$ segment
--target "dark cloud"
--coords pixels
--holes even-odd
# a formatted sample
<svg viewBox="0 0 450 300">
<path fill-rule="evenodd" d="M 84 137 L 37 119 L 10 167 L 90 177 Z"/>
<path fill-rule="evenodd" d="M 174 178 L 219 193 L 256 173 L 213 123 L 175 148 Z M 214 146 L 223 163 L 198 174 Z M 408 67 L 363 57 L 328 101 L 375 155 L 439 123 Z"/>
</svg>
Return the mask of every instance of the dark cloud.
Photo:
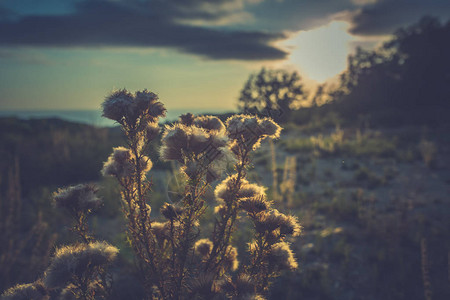
<svg viewBox="0 0 450 300">
<path fill-rule="evenodd" d="M 450 4 L 448 0 L 430 0 L 426 1 L 422 0 L 381 0 L 372 5 L 369 5 L 351 14 L 350 20 L 352 24 L 351 33 L 361 35 L 376 35 L 391 34 L 397 29 L 404 26 L 418 21 L 423 15 L 431 15 L 441 17 L 445 22 L 450 16 Z"/>
<path fill-rule="evenodd" d="M 177 1 L 170 5 L 165 5 L 166 1 L 109 1 L 91 0 L 78 3 L 76 13 L 61 15 L 37 16 L 29 15 L 13 21 L 5 20 L 0 21 L 0 44 L 11 46 L 19 45 L 68 47 L 77 46 L 95 47 L 110 46 L 168 47 L 210 58 L 221 59 L 265 60 L 286 58 L 287 52 L 272 46 L 272 42 L 287 38 L 283 33 L 272 33 L 257 31 L 233 31 L 203 27 L 190 26 L 176 22 L 176 19 L 183 16 L 181 7 L 186 4 L 175 5 Z M 225 0 L 217 1 L 216 6 L 203 6 L 206 1 L 188 0 L 194 4 L 190 7 L 199 13 L 203 11 L 210 11 L 209 17 L 214 18 L 213 13 L 216 12 L 216 17 L 225 17 L 224 6 L 241 2 L 236 0 Z M 215 8 L 222 6 L 222 13 L 217 13 L 221 11 Z M 234 9 L 229 5 L 228 13 Z"/>
</svg>

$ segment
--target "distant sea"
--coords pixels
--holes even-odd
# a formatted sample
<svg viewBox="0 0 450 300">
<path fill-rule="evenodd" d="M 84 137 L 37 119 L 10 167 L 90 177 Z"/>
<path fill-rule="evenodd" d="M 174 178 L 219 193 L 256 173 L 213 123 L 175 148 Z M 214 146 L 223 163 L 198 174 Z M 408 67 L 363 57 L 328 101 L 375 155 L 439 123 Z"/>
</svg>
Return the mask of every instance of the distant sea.
<svg viewBox="0 0 450 300">
<path fill-rule="evenodd" d="M 101 116 L 102 112 L 99 110 L 6 110 L 4 111 L 0 111 L 0 117 L 16 117 L 20 119 L 34 119 L 57 118 L 68 121 L 92 125 L 99 127 L 112 127 L 118 125 L 113 121 L 105 118 Z M 196 114 L 207 114 L 209 113 L 213 114 L 230 112 L 232 110 L 204 109 L 172 109 L 167 111 L 166 118 L 160 121 L 174 121 L 182 114 L 189 112 Z"/>
</svg>

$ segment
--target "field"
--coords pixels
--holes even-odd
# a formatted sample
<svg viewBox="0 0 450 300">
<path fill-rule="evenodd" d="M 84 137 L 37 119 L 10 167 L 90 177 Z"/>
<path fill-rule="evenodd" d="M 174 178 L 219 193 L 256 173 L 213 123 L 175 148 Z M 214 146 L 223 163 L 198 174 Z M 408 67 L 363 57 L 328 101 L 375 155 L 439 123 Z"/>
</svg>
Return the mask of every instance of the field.
<svg viewBox="0 0 450 300">
<path fill-rule="evenodd" d="M 449 186 L 450 182 L 450 141 L 445 127 L 429 128 L 422 126 L 409 126 L 393 128 L 374 128 L 354 126 L 300 126 L 292 123 L 286 124 L 280 139 L 265 143 L 254 154 L 253 166 L 247 175 L 251 180 L 269 188 L 267 193 L 281 211 L 290 213 L 298 217 L 303 228 L 301 236 L 291 241 L 300 268 L 294 272 L 283 272 L 271 289 L 270 299 L 423 299 L 428 292 L 435 300 L 449 297 L 448 287 L 450 212 Z M 10 118 L 1 120 L 3 130 L 1 135 L 2 197 L 2 273 L 1 288 L 5 289 L 15 283 L 32 281 L 45 270 L 55 245 L 66 244 L 74 241 L 75 236 L 65 233 L 69 223 L 64 215 L 56 211 L 51 205 L 51 194 L 59 187 L 84 182 L 98 182 L 106 205 L 92 218 L 91 224 L 98 235 L 120 249 L 119 261 L 114 267 L 114 299 L 141 299 L 143 291 L 133 278 L 133 265 L 132 252 L 125 239 L 125 224 L 120 212 L 118 189 L 112 180 L 100 178 L 100 170 L 112 147 L 125 142 L 118 128 L 98 128 L 55 120 L 22 121 Z M 164 202 L 173 201 L 179 190 L 175 164 L 158 163 L 150 173 L 153 184 L 151 201 L 153 217 L 157 218 L 159 209 Z M 243 220 L 237 225 L 238 231 L 233 241 L 240 253 L 244 253 L 251 225 Z M 210 230 L 212 225 L 213 194 L 211 186 L 205 197 L 209 206 L 201 225 L 202 230 Z M 158 157 L 155 144 L 148 154 L 153 158 Z M 12 249 L 7 246 L 6 240 L 11 241 Z"/>
</svg>

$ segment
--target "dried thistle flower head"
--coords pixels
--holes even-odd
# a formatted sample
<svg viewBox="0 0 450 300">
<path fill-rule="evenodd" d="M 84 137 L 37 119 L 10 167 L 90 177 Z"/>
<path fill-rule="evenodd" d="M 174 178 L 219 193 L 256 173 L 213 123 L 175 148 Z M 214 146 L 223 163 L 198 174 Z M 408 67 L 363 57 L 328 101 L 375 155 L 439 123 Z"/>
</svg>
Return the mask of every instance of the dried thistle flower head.
<svg viewBox="0 0 450 300">
<path fill-rule="evenodd" d="M 267 137 L 272 138 L 278 138 L 280 135 L 281 127 L 269 118 L 265 118 L 261 119 L 255 116 L 243 115 L 234 115 L 227 119 L 226 123 L 227 127 L 227 132 L 230 139 L 240 141 L 238 144 L 242 147 L 244 147 L 247 149 L 255 149 L 259 147 L 262 140 Z"/>
<path fill-rule="evenodd" d="M 299 236 L 301 232 L 301 227 L 296 216 L 288 215 L 284 218 L 283 222 L 280 227 L 280 233 L 295 236 Z"/>
<path fill-rule="evenodd" d="M 179 117 L 179 122 L 184 125 L 189 126 L 191 126 L 192 125 L 195 118 L 195 116 L 191 113 L 187 113 L 182 115 Z"/>
<path fill-rule="evenodd" d="M 216 187 L 214 191 L 215 197 L 218 201 L 223 201 L 227 203 L 237 200 L 236 199 L 235 195 L 233 195 L 232 190 L 233 187 L 236 182 L 237 178 L 237 177 L 236 173 L 235 175 L 230 175 L 219 184 Z M 247 183 L 249 182 L 245 179 L 241 179 L 241 185 L 249 184 Z"/>
<path fill-rule="evenodd" d="M 286 215 L 285 215 L 281 213 L 276 209 L 270 209 L 272 210 L 265 211 L 258 215 L 258 217 L 255 221 L 255 226 L 257 231 L 260 232 L 264 232 L 268 231 L 269 232 L 274 230 L 286 223 Z"/>
<path fill-rule="evenodd" d="M 263 211 L 267 210 L 270 206 L 270 202 L 266 200 L 265 196 L 255 196 L 257 197 L 253 197 L 243 198 L 239 200 L 239 207 L 244 210 L 248 213 L 252 214 L 256 214 Z"/>
<path fill-rule="evenodd" d="M 91 210 L 96 209 L 102 205 L 102 200 L 97 197 L 96 194 L 98 190 L 94 185 L 90 184 L 79 184 L 79 185 L 67 187 L 68 188 L 60 189 L 54 193 L 53 198 L 55 205 L 60 208 L 65 208 L 71 211 L 82 211 L 86 212 Z"/>
<path fill-rule="evenodd" d="M 273 245 L 270 250 L 269 257 L 269 262 L 281 270 L 292 270 L 297 269 L 298 265 L 295 259 L 292 251 L 289 246 L 286 242 L 280 242 Z"/>
<path fill-rule="evenodd" d="M 199 255 L 203 257 L 205 257 L 209 255 L 213 247 L 213 243 L 208 239 L 201 239 L 197 241 L 194 246 L 195 252 Z"/>
<path fill-rule="evenodd" d="M 235 285 L 236 291 L 238 295 L 245 295 L 249 294 L 254 293 L 255 287 L 255 283 L 253 279 L 250 275 L 246 274 L 241 274 L 236 278 L 235 283 Z"/>
<path fill-rule="evenodd" d="M 135 171 L 135 167 L 133 163 L 136 159 L 132 153 L 131 150 L 123 147 L 113 147 L 113 153 L 109 156 L 107 161 L 103 164 L 102 174 L 105 176 L 115 176 L 119 178 L 129 177 L 133 176 Z M 144 175 L 146 173 L 152 168 L 153 164 L 152 161 L 146 156 L 140 156 L 140 168 Z"/>
<path fill-rule="evenodd" d="M 160 150 L 160 155 L 163 160 L 167 161 L 174 160 L 184 163 L 183 152 L 186 152 L 188 147 L 188 129 L 185 125 L 181 124 L 176 124 L 171 126 L 166 125 L 165 130 L 162 137 L 162 146 Z"/>
<path fill-rule="evenodd" d="M 150 122 L 146 128 L 145 134 L 147 139 L 148 140 L 150 141 L 154 139 L 158 136 L 160 132 L 160 128 L 158 124 L 159 123 L 153 122 L 151 124 Z"/>
<path fill-rule="evenodd" d="M 199 295 L 201 299 L 213 299 L 220 291 L 220 286 L 214 279 L 214 273 L 203 273 L 189 281 L 189 287 L 191 291 L 194 295 Z"/>
<path fill-rule="evenodd" d="M 198 116 L 192 121 L 193 125 L 206 129 L 207 131 L 211 131 L 224 132 L 225 130 L 225 126 L 222 121 L 218 118 L 214 116 Z"/>
<path fill-rule="evenodd" d="M 43 284 L 38 281 L 36 282 L 27 284 L 23 284 L 17 285 L 7 290 L 1 295 L 1 299 L 8 300 L 45 300 L 49 299 L 47 291 Z"/>
<path fill-rule="evenodd" d="M 170 220 L 174 220 L 178 218 L 182 213 L 183 212 L 183 208 L 172 204 L 166 203 L 161 207 L 160 211 L 163 216 L 167 219 Z"/>
<path fill-rule="evenodd" d="M 48 288 L 65 287 L 74 277 L 80 277 L 88 271 L 88 270 L 98 266 L 104 266 L 112 262 L 115 258 L 119 250 L 105 242 L 92 242 L 94 243 L 71 245 L 57 249 L 49 267 L 45 272 L 44 277 L 45 286 L 50 287 Z"/>
<path fill-rule="evenodd" d="M 238 192 L 238 197 L 241 198 L 251 198 L 260 197 L 264 198 L 265 196 L 265 192 L 266 188 L 256 184 L 251 184 L 247 182 L 243 182 Z"/>
<path fill-rule="evenodd" d="M 134 167 L 131 160 L 132 155 L 131 150 L 123 147 L 113 147 L 113 153 L 109 156 L 107 161 L 105 162 L 101 173 L 105 176 L 116 176 L 120 178 L 133 176 L 132 175 L 134 171 Z"/>
<path fill-rule="evenodd" d="M 125 89 L 124 89 L 113 92 L 110 96 L 108 96 L 105 100 L 102 105 L 103 109 L 103 116 L 110 119 L 121 123 L 128 113 L 133 102 L 133 95 Z"/>
<path fill-rule="evenodd" d="M 138 91 L 134 94 L 130 93 L 125 88 L 114 92 L 106 98 L 102 105 L 103 109 L 103 116 L 118 122 L 118 123 L 122 124 L 126 123 L 132 125 L 136 124 L 138 117 L 146 121 L 144 122 L 156 122 L 158 118 L 164 116 L 166 110 L 161 102 L 158 101 L 158 96 L 155 94 L 146 90 Z"/>
<path fill-rule="evenodd" d="M 236 248 L 230 245 L 226 248 L 225 255 L 223 261 L 225 268 L 233 271 L 237 270 L 239 263 L 238 258 L 237 260 L 238 253 Z"/>
</svg>

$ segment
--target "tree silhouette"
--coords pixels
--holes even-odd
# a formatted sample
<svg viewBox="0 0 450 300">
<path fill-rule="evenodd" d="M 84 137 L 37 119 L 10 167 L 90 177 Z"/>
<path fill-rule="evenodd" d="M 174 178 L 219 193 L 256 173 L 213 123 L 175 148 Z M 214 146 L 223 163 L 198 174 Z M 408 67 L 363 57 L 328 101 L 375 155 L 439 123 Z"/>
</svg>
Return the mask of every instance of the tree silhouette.
<svg viewBox="0 0 450 300">
<path fill-rule="evenodd" d="M 276 121 L 284 121 L 288 120 L 291 109 L 305 100 L 305 94 L 301 78 L 297 72 L 290 72 L 281 69 L 275 70 L 270 70 L 263 68 L 256 74 L 251 74 L 240 93 L 239 102 L 239 109 L 248 113 L 255 113 L 271 117 Z"/>
<path fill-rule="evenodd" d="M 435 123 L 445 119 L 450 105 L 448 100 L 450 96 L 450 48 L 450 22 L 443 26 L 435 17 L 424 17 L 417 23 L 409 27 L 396 31 L 393 38 L 377 49 L 368 51 L 359 48 L 354 55 L 349 56 L 347 70 L 341 74 L 339 87 L 330 94 L 336 101 L 336 109 L 346 117 L 370 114 L 380 121 L 400 124 L 404 123 L 419 122 L 426 123 L 431 122 Z"/>
</svg>

